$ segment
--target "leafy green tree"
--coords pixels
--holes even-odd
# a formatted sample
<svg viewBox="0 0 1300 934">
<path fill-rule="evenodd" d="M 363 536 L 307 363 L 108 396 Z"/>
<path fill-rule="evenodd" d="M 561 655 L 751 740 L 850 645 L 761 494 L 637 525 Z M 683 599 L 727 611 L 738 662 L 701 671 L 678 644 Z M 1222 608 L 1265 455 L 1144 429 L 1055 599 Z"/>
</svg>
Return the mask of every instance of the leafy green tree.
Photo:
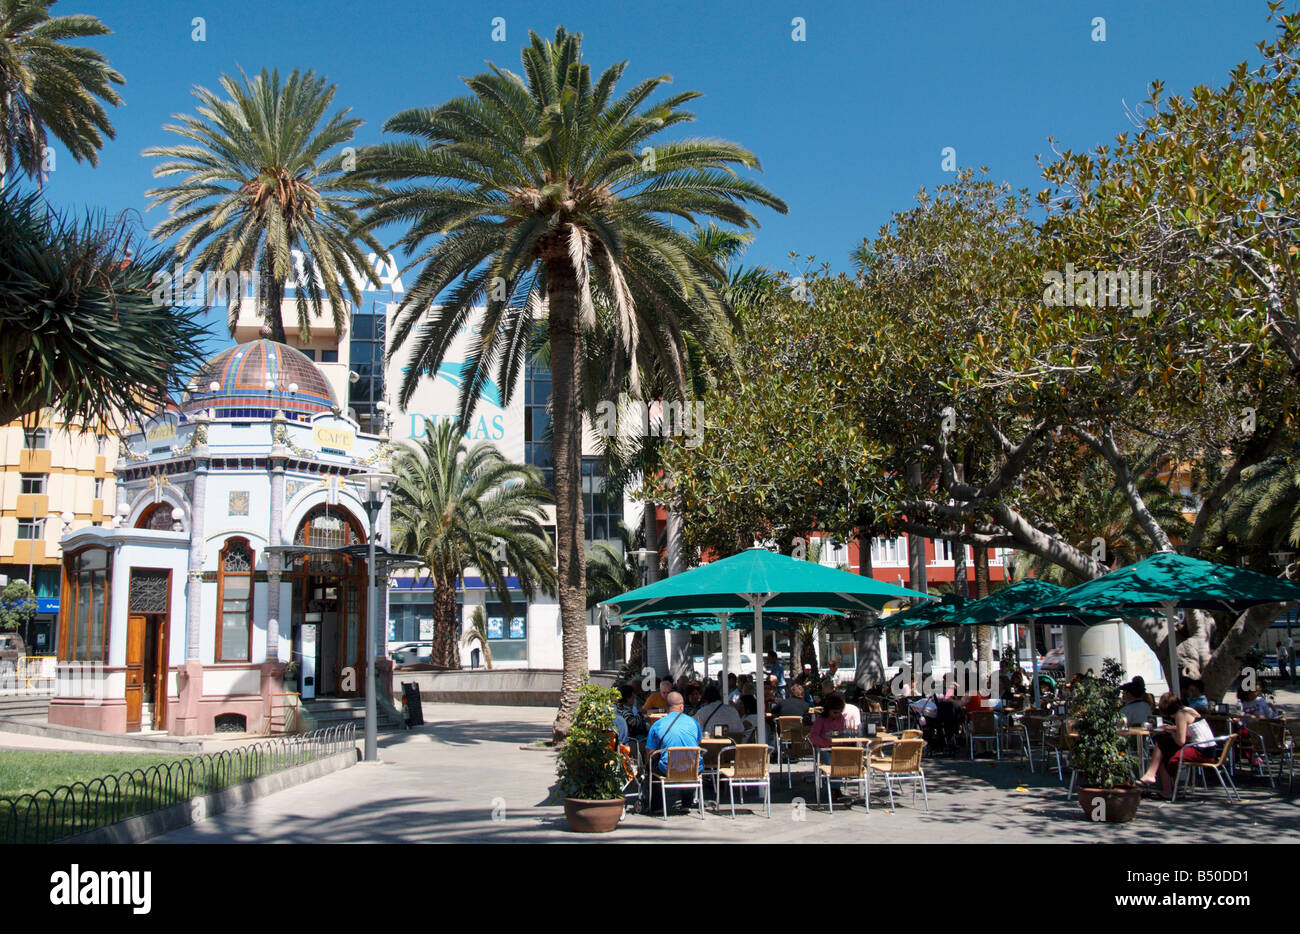
<svg viewBox="0 0 1300 934">
<path fill-rule="evenodd" d="M 363 152 L 358 174 L 378 182 L 402 182 L 402 187 L 367 201 L 367 226 L 409 225 L 399 242 L 421 268 L 399 309 L 392 332 L 395 347 L 412 341 L 411 366 L 398 395 L 406 403 L 421 377 L 435 371 L 455 336 L 476 307 L 486 306 L 476 333 L 461 399 L 461 417 L 468 416 L 490 372 L 507 393 L 515 386 L 537 321 L 546 320 L 551 368 L 559 591 L 563 626 L 564 670 L 555 735 L 564 736 L 586 671 L 584 527 L 580 483 L 584 341 L 597 324 L 596 296 L 615 313 L 610 324 L 628 361 L 634 360 L 643 341 L 658 349 L 668 373 L 681 372 L 674 345 L 662 337 L 679 333 L 702 316 L 726 316 L 720 270 L 693 251 L 688 233 L 670 226 L 669 219 L 711 218 L 743 228 L 755 222 L 747 202 L 785 210 L 783 202 L 735 170 L 759 166 L 753 154 L 732 142 L 690 138 L 653 144 L 654 137 L 693 118 L 682 106 L 699 95 L 690 90 L 651 100 L 669 76 L 646 79 L 619 97 L 613 92 L 627 65 L 615 64 L 594 80 L 581 58 L 581 38 L 560 27 L 550 42 L 534 34 L 522 55 L 523 77 L 497 67 L 465 81 L 472 93 L 435 107 L 405 111 L 388 120 L 384 129 L 412 137 Z"/>
<path fill-rule="evenodd" d="M 37 601 L 34 593 L 25 580 L 14 580 L 9 582 L 0 594 L 0 631 L 15 631 L 27 625 L 35 616 L 37 609 Z"/>
<path fill-rule="evenodd" d="M 144 155 L 164 160 L 153 168 L 154 178 L 184 177 L 174 183 L 148 191 L 153 207 L 166 206 L 171 214 L 152 231 L 159 239 L 177 235 L 176 252 L 196 273 L 216 275 L 220 286 L 239 274 L 255 281 L 259 305 L 274 341 L 285 342 L 282 308 L 286 282 L 297 276 L 296 305 L 300 329 L 306 334 L 328 299 L 336 334 L 345 329 L 348 313 L 345 298 L 355 307 L 360 303 L 361 278 L 369 274 L 366 259 L 357 242 L 381 254 L 383 249 L 369 233 L 357 233 L 356 199 L 376 190 L 350 173 L 356 153 L 348 144 L 363 121 L 348 117 L 349 107 L 327 116 L 337 88 L 311 71 L 294 70 L 283 82 L 277 70 L 263 71 L 251 79 L 240 70 L 239 80 L 223 75 L 220 83 L 226 97 L 199 86 L 193 92 L 200 103 L 197 115 L 187 115 L 164 128 L 189 142 L 146 149 Z M 227 296 L 231 330 L 236 324 L 241 296 Z M 291 253 L 298 249 L 307 258 L 303 269 L 295 270 Z"/>
<path fill-rule="evenodd" d="M 111 67 L 103 54 L 91 48 L 66 44 L 69 40 L 106 35 L 111 32 L 98 18 L 88 15 L 53 16 L 50 10 L 58 0 L 0 0 L 0 189 L 4 189 L 13 168 L 40 182 L 47 165 L 46 154 L 48 134 L 60 140 L 77 162 L 87 161 L 95 166 L 105 138 L 116 136 L 103 104 L 118 105 L 122 102 L 113 85 L 124 85 L 124 77 Z"/>
<path fill-rule="evenodd" d="M 510 607 L 509 573 L 515 575 L 524 593 L 553 592 L 555 581 L 552 546 L 543 526 L 543 504 L 549 499 L 538 468 L 506 461 L 493 445 L 481 442 L 468 447 L 460 424 L 447 419 L 437 423 L 426 418 L 426 432 L 419 441 L 400 448 L 392 464 L 397 477 L 393 493 L 393 539 L 396 550 L 421 556 L 434 583 L 435 629 L 430 663 L 441 668 L 458 669 L 456 589 L 467 567 L 477 568 L 485 583 Z"/>
<path fill-rule="evenodd" d="M 204 330 L 193 314 L 155 303 L 152 282 L 169 265 L 170 253 L 133 241 L 127 228 L 100 217 L 66 218 L 50 211 L 36 195 L 11 189 L 0 194 L 0 335 L 0 425 L 49 407 L 62 422 L 121 424 L 124 418 L 164 405 L 202 359 Z"/>
</svg>

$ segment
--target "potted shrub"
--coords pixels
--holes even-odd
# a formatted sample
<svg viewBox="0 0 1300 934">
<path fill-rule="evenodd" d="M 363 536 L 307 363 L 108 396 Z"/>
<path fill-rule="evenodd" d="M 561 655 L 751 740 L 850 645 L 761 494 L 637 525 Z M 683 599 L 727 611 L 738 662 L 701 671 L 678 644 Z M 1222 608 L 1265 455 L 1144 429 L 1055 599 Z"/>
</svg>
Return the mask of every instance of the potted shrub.
<svg viewBox="0 0 1300 934">
<path fill-rule="evenodd" d="M 610 738 L 614 728 L 615 704 L 619 695 L 614 689 L 585 684 L 571 720 L 571 729 L 558 752 L 557 775 L 559 793 L 564 796 L 565 815 L 571 830 L 584 833 L 610 832 L 617 827 L 624 808 L 622 793 L 626 780 L 622 756 Z"/>
<path fill-rule="evenodd" d="M 292 692 L 298 692 L 298 677 L 300 669 L 300 663 L 296 660 L 290 660 L 285 665 L 282 674 L 283 682 L 285 691 Z"/>
<path fill-rule="evenodd" d="M 1071 699 L 1070 715 L 1077 737 L 1073 745 L 1073 758 L 1080 780 L 1078 799 L 1086 817 L 1095 821 L 1124 822 L 1134 820 L 1141 800 L 1141 789 L 1132 783 L 1126 744 L 1117 731 L 1123 716 L 1119 713 L 1121 668 L 1114 659 L 1107 658 L 1103 662 L 1100 676 L 1082 679 Z"/>
</svg>

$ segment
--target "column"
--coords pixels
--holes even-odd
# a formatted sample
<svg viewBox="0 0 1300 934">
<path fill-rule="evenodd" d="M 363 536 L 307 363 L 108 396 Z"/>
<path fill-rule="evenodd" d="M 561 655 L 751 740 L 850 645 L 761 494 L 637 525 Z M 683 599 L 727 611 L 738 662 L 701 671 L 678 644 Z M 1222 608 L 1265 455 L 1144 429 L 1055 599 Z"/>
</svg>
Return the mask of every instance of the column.
<svg viewBox="0 0 1300 934">
<path fill-rule="evenodd" d="M 270 523 L 268 531 L 268 543 L 274 547 L 283 545 L 285 477 L 284 453 L 281 445 L 273 441 L 269 462 L 270 480 Z M 269 553 L 267 576 L 268 583 L 267 594 L 268 615 L 267 620 L 267 662 L 278 662 L 281 609 L 281 589 L 283 556 L 275 551 Z M 283 412 L 277 412 L 273 422 L 272 437 L 275 438 L 277 427 L 284 424 Z"/>
</svg>

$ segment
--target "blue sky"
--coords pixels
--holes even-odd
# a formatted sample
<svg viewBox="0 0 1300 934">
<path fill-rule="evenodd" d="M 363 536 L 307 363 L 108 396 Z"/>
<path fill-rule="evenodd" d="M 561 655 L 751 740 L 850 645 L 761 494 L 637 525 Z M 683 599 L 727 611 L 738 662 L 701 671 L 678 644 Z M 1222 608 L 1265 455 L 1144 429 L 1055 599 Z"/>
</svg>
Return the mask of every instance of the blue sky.
<svg viewBox="0 0 1300 934">
<path fill-rule="evenodd" d="M 115 32 L 95 43 L 125 76 L 124 105 L 111 114 L 118 136 L 106 145 L 97 168 L 77 164 L 61 151 L 46 193 L 59 206 L 141 212 L 147 230 L 162 220 L 162 209 L 146 212 L 151 164 L 140 151 L 176 138 L 161 129 L 172 114 L 193 111 L 192 85 L 215 87 L 222 71 L 303 67 L 323 73 L 339 88 L 336 100 L 366 121 L 357 138 L 363 144 L 379 140 L 384 119 L 406 107 L 435 105 L 464 90 L 459 77 L 477 73 L 488 60 L 515 70 L 530 28 L 549 35 L 559 23 L 584 34 L 585 59 L 598 71 L 616 60 L 630 61 L 623 84 L 651 75 L 672 74 L 675 87 L 703 91 L 690 133 L 730 138 L 752 149 L 764 163 L 763 182 L 791 205 L 787 217 L 760 210 L 762 226 L 744 261 L 791 270 L 790 251 L 846 268 L 851 249 L 899 210 L 911 206 L 917 190 L 952 178 L 941 167 L 942 149 L 953 146 L 959 166 L 987 166 L 993 178 L 1035 190 L 1041 187 L 1034 156 L 1048 152 L 1048 136 L 1070 148 L 1090 148 L 1129 128 L 1123 107 L 1143 101 L 1149 80 L 1161 78 L 1171 94 L 1223 81 L 1236 62 L 1255 59 L 1255 43 L 1273 35 L 1264 0 L 945 2 L 753 2 L 742 4 L 659 2 L 442 3 L 425 0 L 61 0 L 55 12 L 95 14 Z M 492 19 L 505 17 L 507 42 L 492 42 Z M 192 19 L 205 18 L 206 42 L 192 41 Z M 1093 41 L 1093 18 L 1105 18 L 1106 42 Z M 806 42 L 792 41 L 793 18 L 806 22 Z"/>
</svg>

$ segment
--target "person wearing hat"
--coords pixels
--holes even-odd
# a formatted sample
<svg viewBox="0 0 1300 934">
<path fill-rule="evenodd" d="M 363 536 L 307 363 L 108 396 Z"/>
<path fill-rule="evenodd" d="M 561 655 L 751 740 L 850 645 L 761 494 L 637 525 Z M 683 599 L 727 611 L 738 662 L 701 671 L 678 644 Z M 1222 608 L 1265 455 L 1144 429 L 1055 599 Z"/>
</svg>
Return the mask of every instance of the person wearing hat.
<svg viewBox="0 0 1300 934">
<path fill-rule="evenodd" d="M 1121 687 L 1121 710 L 1129 727 L 1139 727 L 1146 724 L 1152 713 L 1152 706 L 1147 702 L 1145 686 L 1141 678 L 1137 677 Z"/>
</svg>

